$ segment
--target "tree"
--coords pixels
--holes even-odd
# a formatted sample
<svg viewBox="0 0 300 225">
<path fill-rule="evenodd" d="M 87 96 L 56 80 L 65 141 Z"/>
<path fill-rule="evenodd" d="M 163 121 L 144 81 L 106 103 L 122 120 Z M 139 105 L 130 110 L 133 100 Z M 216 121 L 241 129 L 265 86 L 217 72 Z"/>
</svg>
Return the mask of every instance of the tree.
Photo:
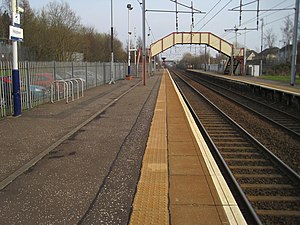
<svg viewBox="0 0 300 225">
<path fill-rule="evenodd" d="M 288 16 L 284 19 L 283 24 L 282 28 L 281 26 L 282 36 L 282 40 L 284 41 L 285 45 L 287 45 L 291 44 L 293 37 L 293 22 L 289 16 Z"/>
<path fill-rule="evenodd" d="M 141 37 L 139 36 L 137 39 L 136 43 L 137 49 L 142 49 L 143 47 L 143 41 Z"/>
<path fill-rule="evenodd" d="M 2 10 L 0 10 L 0 39 L 6 42 L 8 41 L 9 35 L 9 25 L 11 24 L 11 20 L 9 15 L 7 11 L 2 12 Z"/>
<path fill-rule="evenodd" d="M 270 48 L 274 47 L 274 45 L 276 41 L 276 37 L 271 27 L 270 29 L 266 30 L 264 37 L 264 42 L 266 47 Z"/>
<path fill-rule="evenodd" d="M 72 10 L 67 2 L 58 3 L 54 1 L 49 3 L 46 7 L 42 9 L 42 17 L 45 19 L 49 41 L 48 44 L 53 51 L 52 53 L 55 60 L 63 61 L 67 61 L 71 59 L 72 55 L 76 50 L 80 43 L 76 37 L 76 34 L 81 26 L 80 19 L 73 10 Z"/>
<path fill-rule="evenodd" d="M 21 26 L 24 30 L 24 41 L 20 45 L 28 49 L 25 56 L 26 60 L 53 61 L 69 61 L 74 60 L 74 53 L 83 53 L 85 61 L 104 61 L 109 62 L 111 57 L 110 42 L 110 35 L 105 33 L 97 33 L 93 27 L 86 27 L 81 24 L 79 18 L 66 1 L 57 2 L 54 0 L 49 3 L 39 11 L 35 11 L 30 7 L 29 0 L 19 0 L 20 6 L 24 9 L 24 13 L 21 14 Z M 7 40 L 8 38 L 8 28 L 11 23 L 9 6 L 10 0 L 2 0 L 2 5 L 0 5 L 0 38 Z M 114 42 L 115 61 L 126 61 L 126 52 L 124 51 L 122 42 L 118 39 L 115 32 Z"/>
</svg>

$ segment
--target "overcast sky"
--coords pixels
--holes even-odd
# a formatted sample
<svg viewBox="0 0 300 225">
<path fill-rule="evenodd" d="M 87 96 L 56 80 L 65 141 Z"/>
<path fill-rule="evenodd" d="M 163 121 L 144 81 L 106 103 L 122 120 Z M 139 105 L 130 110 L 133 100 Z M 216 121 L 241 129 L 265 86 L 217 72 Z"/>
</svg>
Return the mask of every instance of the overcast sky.
<svg viewBox="0 0 300 225">
<path fill-rule="evenodd" d="M 239 24 L 239 12 L 234 12 L 227 10 L 239 6 L 241 0 L 193 0 L 194 8 L 207 14 L 195 14 L 195 27 L 192 31 L 206 31 L 211 32 L 221 37 L 230 42 L 236 41 L 234 32 L 225 32 L 224 29 L 230 29 Z M 83 24 L 94 27 L 100 32 L 104 32 L 109 33 L 111 25 L 110 18 L 111 0 L 66 0 L 74 11 L 79 15 Z M 139 3 L 143 0 L 113 0 L 114 10 L 114 27 L 117 32 L 118 37 L 126 47 L 128 23 L 127 24 L 128 15 L 127 4 L 129 3 L 134 7 L 130 13 L 131 23 L 131 32 L 135 26 L 137 31 L 137 36 L 141 36 L 141 7 Z M 175 13 L 160 13 L 146 12 L 147 21 L 151 28 L 151 34 L 149 42 L 152 42 L 161 38 L 176 30 L 175 21 Z M 282 47 L 283 43 L 279 42 L 282 38 L 282 33 L 280 28 L 283 26 L 284 17 L 289 15 L 294 22 L 294 10 L 285 10 L 281 11 L 260 12 L 260 16 L 266 25 L 264 30 L 272 29 L 276 35 L 277 40 L 276 42 L 278 47 Z M 295 7 L 295 0 L 260 0 L 260 9 L 291 8 Z M 175 4 L 170 0 L 146 0 L 146 9 L 151 10 L 175 10 Z M 260 37 L 261 31 L 246 32 L 246 46 L 251 49 L 256 50 L 260 50 Z M 168 58 L 181 58 L 182 54 L 191 50 L 193 54 L 200 51 L 200 47 L 189 46 L 185 47 L 180 46 L 165 53 Z M 256 28 L 256 12 L 242 12 L 242 24 L 241 28 Z M 179 31 L 190 31 L 191 23 L 191 14 L 179 14 Z M 52 0 L 29 0 L 31 7 L 35 9 L 40 9 Z M 245 37 L 245 31 L 239 31 L 238 42 L 244 45 Z M 191 0 L 178 0 L 178 2 L 187 5 L 191 5 Z M 257 4 L 255 3 L 244 8 L 246 9 L 256 9 Z M 191 10 L 180 6 L 177 8 L 182 11 Z M 252 2 L 252 0 L 243 0 L 243 3 Z"/>
</svg>

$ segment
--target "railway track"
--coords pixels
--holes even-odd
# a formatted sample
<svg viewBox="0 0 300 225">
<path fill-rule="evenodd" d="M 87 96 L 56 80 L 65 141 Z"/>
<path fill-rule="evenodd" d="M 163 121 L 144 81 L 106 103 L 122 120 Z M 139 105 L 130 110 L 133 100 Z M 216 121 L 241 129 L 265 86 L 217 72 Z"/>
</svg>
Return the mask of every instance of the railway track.
<svg viewBox="0 0 300 225">
<path fill-rule="evenodd" d="M 216 160 L 222 169 L 229 184 L 233 188 L 235 193 L 239 199 L 238 202 L 247 208 L 245 215 L 250 224 L 254 223 L 259 224 L 300 224 L 300 177 L 270 151 L 256 140 L 246 131 L 231 119 L 223 112 L 204 96 L 186 82 L 180 75 L 173 72 L 172 76 L 188 103 L 194 113 L 194 117 L 198 119 L 198 123 L 203 134 L 209 146 L 213 149 Z"/>
<path fill-rule="evenodd" d="M 300 139 L 300 118 L 295 116 L 273 107 L 268 104 L 242 94 L 227 87 L 225 87 L 214 82 L 209 81 L 206 76 L 195 76 L 189 73 L 185 73 L 188 77 L 200 83 L 207 88 L 212 90 L 232 101 L 238 104 L 255 113 L 283 129 L 287 132 L 291 134 Z"/>
</svg>

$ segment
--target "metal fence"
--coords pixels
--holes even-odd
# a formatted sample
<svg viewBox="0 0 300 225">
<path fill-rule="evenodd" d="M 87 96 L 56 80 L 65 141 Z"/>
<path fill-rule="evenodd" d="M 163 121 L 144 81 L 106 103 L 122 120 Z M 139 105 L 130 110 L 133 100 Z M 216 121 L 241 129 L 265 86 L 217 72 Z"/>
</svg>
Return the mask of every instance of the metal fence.
<svg viewBox="0 0 300 225">
<path fill-rule="evenodd" d="M 21 97 L 21 103 L 22 109 L 29 109 L 44 103 L 50 102 L 51 98 L 50 93 L 51 86 L 55 80 L 65 80 L 73 78 L 81 78 L 85 80 L 85 89 L 87 89 L 109 83 L 111 79 L 111 63 L 103 63 L 97 62 L 93 63 L 85 62 L 20 62 L 19 64 Z M 13 113 L 12 86 L 12 78 L 11 76 L 12 66 L 10 62 L 0 62 L 0 118 L 14 114 Z M 127 72 L 127 65 L 124 63 L 114 63 L 114 73 L 115 75 L 114 80 L 123 79 Z"/>
<path fill-rule="evenodd" d="M 211 71 L 215 72 L 222 73 L 224 72 L 225 66 L 222 64 L 200 64 L 199 66 L 194 69 L 199 69 L 207 71 Z"/>
</svg>

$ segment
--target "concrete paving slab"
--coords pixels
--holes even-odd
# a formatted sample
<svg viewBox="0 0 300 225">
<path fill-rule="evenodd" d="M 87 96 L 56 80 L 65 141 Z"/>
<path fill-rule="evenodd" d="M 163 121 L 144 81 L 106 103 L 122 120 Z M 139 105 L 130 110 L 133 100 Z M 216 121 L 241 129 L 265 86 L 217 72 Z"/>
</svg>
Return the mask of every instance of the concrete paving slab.
<svg viewBox="0 0 300 225">
<path fill-rule="evenodd" d="M 188 142 L 169 141 L 168 144 L 169 154 L 172 156 L 182 156 L 197 155 L 197 154 L 194 148 L 194 143 L 192 141 Z"/>
<path fill-rule="evenodd" d="M 183 204 L 190 205 L 194 204 L 199 205 L 214 205 L 214 201 L 212 195 L 211 196 L 209 187 L 206 182 L 206 177 L 204 176 L 197 176 L 193 175 L 183 176 L 177 175 L 174 175 L 170 176 L 170 199 L 171 205 L 176 205 L 180 204 L 181 205 Z"/>
<path fill-rule="evenodd" d="M 202 173 L 202 168 L 199 161 L 197 157 L 193 156 L 170 156 L 169 159 L 169 163 L 170 163 L 169 167 L 170 175 L 204 175 L 203 171 Z"/>
<path fill-rule="evenodd" d="M 222 225 L 229 224 L 225 216 L 225 219 L 221 217 L 220 216 L 218 211 L 214 206 L 204 205 L 198 206 L 200 205 L 191 205 L 187 206 L 177 205 L 172 205 L 171 207 L 172 221 L 171 219 L 172 225 Z"/>
</svg>

